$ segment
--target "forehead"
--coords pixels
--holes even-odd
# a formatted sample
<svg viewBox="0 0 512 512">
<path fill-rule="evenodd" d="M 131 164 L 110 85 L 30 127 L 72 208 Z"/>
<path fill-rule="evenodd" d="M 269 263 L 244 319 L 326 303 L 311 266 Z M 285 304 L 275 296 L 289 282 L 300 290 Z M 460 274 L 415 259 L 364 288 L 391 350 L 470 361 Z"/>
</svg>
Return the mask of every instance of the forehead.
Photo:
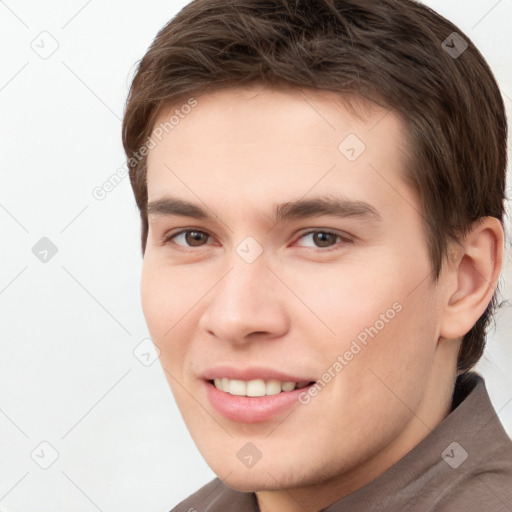
<svg viewBox="0 0 512 512">
<path fill-rule="evenodd" d="M 262 205 L 268 202 L 282 202 L 284 198 L 299 198 L 310 192 L 329 193 L 336 189 L 346 196 L 363 195 L 378 202 L 386 201 L 381 192 L 387 192 L 389 202 L 390 187 L 397 186 L 405 166 L 403 124 L 396 113 L 354 95 L 349 98 L 330 91 L 303 89 L 272 89 L 256 86 L 211 92 L 194 98 L 195 107 L 186 109 L 187 102 L 162 109 L 155 123 L 152 138 L 155 143 L 148 155 L 148 201 L 159 199 L 167 194 L 195 200 L 202 197 L 206 200 L 238 203 L 242 202 Z"/>
</svg>

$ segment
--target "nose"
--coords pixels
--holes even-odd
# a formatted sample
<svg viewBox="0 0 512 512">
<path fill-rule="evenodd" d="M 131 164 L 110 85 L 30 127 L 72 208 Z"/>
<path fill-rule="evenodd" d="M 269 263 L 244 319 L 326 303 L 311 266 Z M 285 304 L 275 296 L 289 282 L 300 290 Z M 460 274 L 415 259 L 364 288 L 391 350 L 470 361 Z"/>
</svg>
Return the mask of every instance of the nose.
<svg viewBox="0 0 512 512">
<path fill-rule="evenodd" d="M 245 344 L 256 339 L 264 339 L 282 336 L 286 333 L 289 327 L 289 318 L 284 302 L 285 294 L 279 292 L 282 285 L 272 272 L 268 269 L 266 262 L 262 257 L 251 263 L 247 263 L 235 255 L 230 269 L 208 295 L 209 299 L 199 322 L 198 327 L 219 339 L 235 344 Z"/>
</svg>

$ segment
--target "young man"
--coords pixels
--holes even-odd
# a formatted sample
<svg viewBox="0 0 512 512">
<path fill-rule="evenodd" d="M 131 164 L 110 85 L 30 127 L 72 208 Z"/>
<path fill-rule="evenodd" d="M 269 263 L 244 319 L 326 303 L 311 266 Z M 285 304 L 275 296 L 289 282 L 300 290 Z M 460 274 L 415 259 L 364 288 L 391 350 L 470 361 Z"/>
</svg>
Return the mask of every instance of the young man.
<svg viewBox="0 0 512 512">
<path fill-rule="evenodd" d="M 512 446 L 489 400 L 482 377 L 470 371 L 481 356 L 503 258 L 503 209 L 506 161 L 506 122 L 500 93 L 484 58 L 459 29 L 421 4 L 407 0 L 307 0 L 196 0 L 185 7 L 158 35 L 139 65 L 126 106 L 122 136 L 142 225 L 142 306 L 151 336 L 160 351 L 161 364 L 191 435 L 217 478 L 176 507 L 176 511 L 473 511 L 512 511 Z"/>
</svg>

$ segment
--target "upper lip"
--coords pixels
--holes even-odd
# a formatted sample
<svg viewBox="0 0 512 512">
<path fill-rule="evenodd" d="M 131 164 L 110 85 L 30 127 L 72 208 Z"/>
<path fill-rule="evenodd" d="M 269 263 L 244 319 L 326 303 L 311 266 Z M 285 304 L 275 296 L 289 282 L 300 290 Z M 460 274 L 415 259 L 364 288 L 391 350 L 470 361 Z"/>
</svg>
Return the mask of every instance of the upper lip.
<svg viewBox="0 0 512 512">
<path fill-rule="evenodd" d="M 262 379 L 266 381 L 271 380 L 277 380 L 283 382 L 313 382 L 317 380 L 306 375 L 296 375 L 288 374 L 278 370 L 266 367 L 257 367 L 255 366 L 243 368 L 224 365 L 212 367 L 203 372 L 202 377 L 206 380 L 212 380 L 216 378 L 224 378 L 248 381 L 258 379 Z"/>
</svg>

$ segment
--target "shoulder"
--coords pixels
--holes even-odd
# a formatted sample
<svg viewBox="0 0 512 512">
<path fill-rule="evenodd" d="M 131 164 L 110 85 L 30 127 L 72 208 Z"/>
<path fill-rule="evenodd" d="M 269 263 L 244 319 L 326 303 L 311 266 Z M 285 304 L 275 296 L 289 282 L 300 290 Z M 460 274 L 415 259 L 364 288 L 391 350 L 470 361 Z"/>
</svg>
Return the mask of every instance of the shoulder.
<svg viewBox="0 0 512 512">
<path fill-rule="evenodd" d="M 480 512 L 484 510 L 487 512 L 509 512 L 512 508 L 512 469 L 503 467 L 475 474 L 469 478 L 461 481 L 444 496 L 440 500 L 435 508 L 436 512 Z"/>
<path fill-rule="evenodd" d="M 474 390 L 459 408 L 462 410 L 455 427 L 445 432 L 444 443 L 451 443 L 443 453 L 445 476 L 443 480 L 446 485 L 440 495 L 436 511 L 445 512 L 463 511 L 468 512 L 478 511 L 497 512 L 512 510 L 512 441 L 503 426 L 488 396 L 483 379 L 479 378 Z"/>
<path fill-rule="evenodd" d="M 237 491 L 225 485 L 219 478 L 215 478 L 176 506 L 169 512 L 246 512 L 257 512 L 256 499 L 254 494 Z"/>
<path fill-rule="evenodd" d="M 194 507 L 198 507 L 205 504 L 210 500 L 214 499 L 219 496 L 219 491 L 221 491 L 220 480 L 217 478 L 202 487 L 197 491 L 181 502 L 170 511 L 173 512 L 194 512 Z"/>
</svg>

